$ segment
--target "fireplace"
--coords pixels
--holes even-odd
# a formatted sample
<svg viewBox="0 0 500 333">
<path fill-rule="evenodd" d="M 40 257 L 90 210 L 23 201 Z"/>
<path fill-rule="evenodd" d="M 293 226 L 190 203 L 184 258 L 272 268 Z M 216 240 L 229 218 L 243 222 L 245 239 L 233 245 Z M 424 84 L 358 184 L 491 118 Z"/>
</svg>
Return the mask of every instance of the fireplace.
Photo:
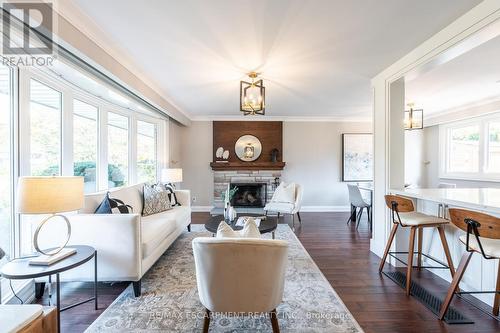
<svg viewBox="0 0 500 333">
<path fill-rule="evenodd" d="M 260 208 L 264 207 L 267 201 L 267 183 L 231 183 L 230 186 L 232 188 L 237 187 L 238 189 L 231 201 L 231 205 L 234 207 L 255 207 Z"/>
</svg>

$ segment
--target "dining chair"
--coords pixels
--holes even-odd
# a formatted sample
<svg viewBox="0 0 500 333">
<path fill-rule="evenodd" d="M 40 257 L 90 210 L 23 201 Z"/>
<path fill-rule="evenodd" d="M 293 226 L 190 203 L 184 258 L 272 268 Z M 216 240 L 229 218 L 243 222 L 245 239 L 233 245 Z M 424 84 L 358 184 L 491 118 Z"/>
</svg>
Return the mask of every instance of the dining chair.
<svg viewBox="0 0 500 333">
<path fill-rule="evenodd" d="M 371 209 L 372 209 L 371 203 L 366 202 L 362 195 L 360 190 L 358 186 L 356 185 L 347 184 L 349 196 L 349 200 L 351 205 L 354 209 L 352 213 L 347 222 L 348 225 L 354 216 L 356 216 L 356 229 L 358 229 L 361 217 L 364 209 L 368 210 L 367 211 L 368 223 L 371 231 L 372 227 Z M 356 215 L 356 211 L 359 207 L 359 211 Z"/>
</svg>

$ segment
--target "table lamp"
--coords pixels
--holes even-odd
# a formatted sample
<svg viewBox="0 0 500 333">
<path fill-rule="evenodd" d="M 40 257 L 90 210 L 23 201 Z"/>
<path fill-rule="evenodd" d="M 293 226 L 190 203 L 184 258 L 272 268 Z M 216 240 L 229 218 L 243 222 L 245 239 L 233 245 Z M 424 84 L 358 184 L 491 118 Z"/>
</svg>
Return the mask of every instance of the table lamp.
<svg viewBox="0 0 500 333">
<path fill-rule="evenodd" d="M 20 177 L 18 183 L 17 199 L 18 205 L 17 212 L 23 214 L 51 214 L 40 222 L 35 231 L 33 239 L 34 248 L 38 252 L 47 256 L 53 256 L 60 252 L 67 244 L 71 235 L 71 226 L 68 218 L 60 213 L 64 212 L 75 211 L 83 207 L 84 191 L 84 182 L 83 177 L 75 177 L 54 176 L 50 177 Z M 38 236 L 40 231 L 44 224 L 54 217 L 61 217 L 66 223 L 68 231 L 65 243 L 56 249 L 49 252 L 39 249 Z"/>
<path fill-rule="evenodd" d="M 181 168 L 166 168 L 161 170 L 161 182 L 171 184 L 175 183 L 179 183 L 183 181 L 183 173 Z"/>
</svg>

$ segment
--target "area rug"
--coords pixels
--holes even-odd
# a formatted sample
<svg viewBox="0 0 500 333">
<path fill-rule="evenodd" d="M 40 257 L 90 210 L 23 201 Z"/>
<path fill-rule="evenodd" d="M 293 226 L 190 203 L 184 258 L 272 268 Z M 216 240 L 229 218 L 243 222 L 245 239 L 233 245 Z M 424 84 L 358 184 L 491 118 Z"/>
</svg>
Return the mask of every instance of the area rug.
<svg viewBox="0 0 500 333">
<path fill-rule="evenodd" d="M 201 332 L 203 322 L 204 308 L 198 299 L 194 261 L 190 242 L 196 237 L 212 235 L 201 225 L 192 225 L 192 233 L 184 232 L 148 272 L 142 279 L 142 296 L 137 298 L 133 296 L 132 286 L 128 287 L 100 316 L 85 332 Z M 281 332 L 363 332 L 358 324 L 302 245 L 288 225 L 280 224 L 276 231 L 276 239 L 289 240 L 289 252 L 283 302 L 277 309 Z M 211 320 L 210 332 L 272 332 L 270 321 L 267 315 L 254 315 L 252 316 L 217 316 Z M 263 236 L 270 239 L 270 233 Z"/>
</svg>

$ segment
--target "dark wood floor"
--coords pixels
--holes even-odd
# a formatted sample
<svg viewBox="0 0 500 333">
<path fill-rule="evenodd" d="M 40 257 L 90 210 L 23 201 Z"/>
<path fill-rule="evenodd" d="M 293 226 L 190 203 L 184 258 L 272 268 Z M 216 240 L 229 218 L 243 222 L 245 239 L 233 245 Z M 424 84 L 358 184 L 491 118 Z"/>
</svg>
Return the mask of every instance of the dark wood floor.
<svg viewBox="0 0 500 333">
<path fill-rule="evenodd" d="M 365 220 L 361 222 L 360 228 L 357 232 L 353 226 L 346 226 L 347 213 L 302 213 L 302 227 L 297 228 L 296 234 L 328 280 L 365 331 L 374 332 L 500 332 L 500 323 L 477 310 L 465 302 L 457 299 L 453 304 L 476 323 L 472 325 L 449 325 L 439 321 L 428 309 L 412 297 L 407 297 L 402 289 L 386 277 L 378 274 L 379 258 L 369 251 L 369 233 Z M 94 311 L 91 303 L 63 312 L 61 316 L 62 332 L 83 332 L 128 285 L 124 283 L 100 284 L 100 311 Z M 86 298 L 92 293 L 91 284 L 73 284 L 63 284 L 62 291 L 63 301 L 70 303 Z M 445 281 L 424 270 L 413 274 L 417 281 L 436 292 L 445 295 L 448 285 Z M 204 213 L 193 213 L 193 223 L 203 223 L 208 214 Z M 44 304 L 48 301 L 45 295 L 39 302 Z"/>
</svg>

